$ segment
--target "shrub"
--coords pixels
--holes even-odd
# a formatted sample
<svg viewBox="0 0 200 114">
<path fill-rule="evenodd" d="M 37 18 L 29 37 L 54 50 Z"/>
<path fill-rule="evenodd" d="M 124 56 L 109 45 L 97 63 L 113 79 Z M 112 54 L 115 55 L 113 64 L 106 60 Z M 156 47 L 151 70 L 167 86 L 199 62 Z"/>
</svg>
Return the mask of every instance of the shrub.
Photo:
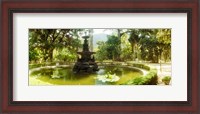
<svg viewBox="0 0 200 114">
<path fill-rule="evenodd" d="M 162 82 L 166 83 L 165 84 L 165 85 L 169 85 L 171 78 L 170 76 L 165 76 L 162 80 Z"/>
<path fill-rule="evenodd" d="M 145 84 L 148 85 L 156 85 L 158 82 L 157 71 L 155 70 L 151 70 L 144 78 L 147 80 Z"/>
<path fill-rule="evenodd" d="M 134 79 L 129 81 L 124 84 L 126 85 L 157 85 L 158 81 L 157 82 L 158 79 L 157 74 L 157 70 L 155 69 L 151 69 L 153 70 L 150 70 L 148 74 L 146 76 L 142 76 L 134 78 Z"/>
</svg>

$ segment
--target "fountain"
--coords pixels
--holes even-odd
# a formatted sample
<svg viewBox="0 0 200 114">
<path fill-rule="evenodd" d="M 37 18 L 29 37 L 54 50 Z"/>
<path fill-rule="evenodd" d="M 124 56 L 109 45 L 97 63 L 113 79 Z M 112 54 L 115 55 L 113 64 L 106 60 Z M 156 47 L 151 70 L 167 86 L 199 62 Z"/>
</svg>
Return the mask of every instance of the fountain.
<svg viewBox="0 0 200 114">
<path fill-rule="evenodd" d="M 74 66 L 73 68 L 73 72 L 77 73 L 80 72 L 94 72 L 99 70 L 98 67 L 97 62 L 96 64 L 95 59 L 93 55 L 94 54 L 96 53 L 94 52 L 90 52 L 88 44 L 88 40 L 89 36 L 85 36 L 81 37 L 84 39 L 83 47 L 83 51 L 81 52 L 77 52 L 80 56 L 81 54 L 81 58 L 78 57 L 77 61 Z"/>
</svg>

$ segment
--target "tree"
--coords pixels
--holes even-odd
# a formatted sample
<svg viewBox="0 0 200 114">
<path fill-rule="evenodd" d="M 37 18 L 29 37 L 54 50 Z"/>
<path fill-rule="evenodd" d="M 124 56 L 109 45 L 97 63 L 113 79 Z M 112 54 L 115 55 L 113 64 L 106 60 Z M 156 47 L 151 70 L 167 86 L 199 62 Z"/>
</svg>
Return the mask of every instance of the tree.
<svg viewBox="0 0 200 114">
<path fill-rule="evenodd" d="M 37 61 L 39 58 L 39 53 L 37 49 L 31 49 L 31 51 L 29 51 L 29 61 Z"/>
<path fill-rule="evenodd" d="M 107 47 L 106 43 L 102 41 L 98 41 L 97 44 L 98 45 L 98 49 L 96 53 L 96 59 L 100 61 L 100 62 L 104 62 L 102 61 L 108 59 L 107 55 L 108 57 L 108 53 L 106 49 L 107 49 Z"/>
<path fill-rule="evenodd" d="M 107 48 L 106 49 L 108 53 L 108 59 L 116 60 L 120 60 L 120 56 L 121 50 L 120 51 L 121 47 L 121 42 L 119 38 L 113 35 L 109 36 L 108 34 L 108 40 L 106 42 Z"/>
<path fill-rule="evenodd" d="M 121 59 L 124 61 L 128 60 L 132 60 L 133 58 L 132 53 L 133 55 L 133 51 L 132 48 L 133 50 L 131 43 L 129 41 L 129 34 L 126 34 L 126 33 L 122 35 L 121 38 Z"/>
<path fill-rule="evenodd" d="M 96 55 L 97 59 L 101 61 L 105 59 L 118 60 L 120 60 L 121 46 L 121 41 L 117 36 L 113 35 L 108 35 L 107 38 L 108 38 L 106 42 L 101 41 L 97 43 L 98 47 L 98 50 Z"/>
<path fill-rule="evenodd" d="M 66 47 L 70 49 L 73 49 L 78 47 L 80 43 L 79 41 L 74 39 L 73 37 L 75 36 L 74 33 L 73 29 L 30 29 L 29 34 L 29 52 L 34 51 L 34 48 L 36 48 L 41 51 L 41 53 L 43 60 L 48 61 L 46 60 L 52 61 L 53 59 L 53 50 L 55 49 L 62 48 Z"/>
<path fill-rule="evenodd" d="M 163 54 L 163 57 L 166 63 L 167 59 L 170 59 L 171 57 L 171 29 L 159 29 L 156 35 L 157 38 L 160 45 L 160 51 L 161 49 L 160 58 Z"/>
<path fill-rule="evenodd" d="M 76 52 L 68 49 L 69 48 L 62 48 L 60 49 L 55 49 L 54 52 L 53 57 L 54 55 L 54 60 L 57 61 L 61 61 L 61 60 L 65 62 L 72 62 L 76 60 Z"/>
<path fill-rule="evenodd" d="M 142 55 L 141 53 L 142 60 L 143 59 L 147 61 L 150 61 L 154 63 L 158 63 L 159 55 L 159 51 L 157 39 L 154 37 L 144 37 L 146 38 L 142 38 L 140 41 L 141 47 L 140 47 Z"/>
<path fill-rule="evenodd" d="M 117 60 L 118 60 L 122 61 L 121 60 L 120 56 L 121 57 L 120 55 L 122 54 L 122 49 L 121 38 L 125 33 L 126 35 L 126 33 L 128 29 L 121 29 L 117 28 L 119 29 L 109 29 L 113 31 L 112 36 L 114 36 L 119 39 L 117 40 L 121 42 L 119 42 L 118 41 L 119 45 L 118 49 L 119 47 L 118 51 L 119 57 L 118 55 Z"/>
<path fill-rule="evenodd" d="M 113 29 L 118 31 L 114 32 L 118 34 L 117 35 L 115 34 L 108 36 L 108 40 L 105 42 L 101 44 L 101 49 L 99 46 L 99 50 L 98 53 L 105 53 L 103 54 L 107 56 L 107 59 L 118 60 L 131 60 L 132 58 L 137 59 L 135 58 L 140 58 L 144 60 L 149 61 L 156 63 L 157 63 L 163 59 L 166 61 L 166 60 L 170 60 L 171 54 L 170 50 L 171 46 L 171 30 L 169 29 L 123 29 L 117 30 L 119 29 Z M 119 40 L 119 36 L 120 34 L 120 38 Z M 101 50 L 105 49 L 104 50 L 104 51 Z"/>
<path fill-rule="evenodd" d="M 137 53 L 139 45 L 138 42 L 139 44 L 140 37 L 139 39 L 140 32 L 139 34 L 139 29 L 130 29 L 128 32 L 128 33 L 130 36 L 128 40 L 129 41 L 131 45 L 131 49 L 134 59 L 138 58 L 137 57 Z"/>
</svg>

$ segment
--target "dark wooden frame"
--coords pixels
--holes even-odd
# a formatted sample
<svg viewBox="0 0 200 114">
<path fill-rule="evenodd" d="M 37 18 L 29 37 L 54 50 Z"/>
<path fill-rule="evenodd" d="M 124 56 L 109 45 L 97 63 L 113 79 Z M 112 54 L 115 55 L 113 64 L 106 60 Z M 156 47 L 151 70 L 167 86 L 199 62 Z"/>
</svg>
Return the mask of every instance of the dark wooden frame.
<svg viewBox="0 0 200 114">
<path fill-rule="evenodd" d="M 199 68 L 198 64 L 199 60 L 199 51 L 198 47 L 199 43 L 198 39 L 199 37 L 198 29 L 199 21 L 199 4 L 198 0 L 160 0 L 162 1 L 154 0 L 143 0 L 139 1 L 135 0 L 129 0 L 125 1 L 121 0 L 112 1 L 98 0 L 80 0 L 76 1 L 70 0 L 66 1 L 58 0 L 29 1 L 24 0 L 14 1 L 4 0 L 6 1 L 1 2 L 2 6 L 1 19 L 1 39 L 0 50 L 1 54 L 0 58 L 1 62 L 0 66 L 1 70 L 0 74 L 1 74 L 1 112 L 47 112 L 52 112 L 59 113 L 57 112 L 80 113 L 143 113 L 147 114 L 154 113 L 181 113 L 185 114 L 188 113 L 196 114 L 200 113 L 199 105 L 200 101 L 199 94 L 199 74 L 198 70 Z M 173 101 L 163 102 L 149 101 L 133 102 L 117 101 L 113 102 L 103 101 L 99 102 L 95 101 L 91 102 L 87 101 L 81 102 L 82 101 L 60 102 L 59 101 L 53 102 L 52 101 L 46 102 L 39 101 L 37 102 L 33 102 L 29 101 L 23 102 L 17 101 L 13 101 L 13 87 L 12 66 L 13 68 L 12 59 L 14 58 L 13 53 L 12 39 L 13 33 L 12 24 L 12 14 L 19 12 L 19 13 L 26 12 L 30 13 L 37 12 L 37 13 L 44 12 L 53 12 L 57 13 L 62 12 L 74 12 L 87 13 L 96 12 L 94 13 L 103 12 L 119 12 L 123 13 L 130 12 L 143 13 L 141 12 L 150 13 L 178 13 L 183 12 L 188 14 L 188 42 L 187 46 L 188 58 L 188 72 L 187 76 L 188 80 L 188 100 L 184 102 L 178 101 L 180 102 Z"/>
</svg>

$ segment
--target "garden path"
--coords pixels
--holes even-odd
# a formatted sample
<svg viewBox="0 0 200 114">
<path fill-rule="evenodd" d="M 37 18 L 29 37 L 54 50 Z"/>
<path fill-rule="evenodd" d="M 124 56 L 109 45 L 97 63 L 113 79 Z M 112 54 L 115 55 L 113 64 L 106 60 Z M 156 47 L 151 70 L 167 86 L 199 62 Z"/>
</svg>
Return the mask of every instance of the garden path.
<svg viewBox="0 0 200 114">
<path fill-rule="evenodd" d="M 155 64 L 157 63 L 147 63 L 147 65 L 151 66 L 157 69 L 158 81 L 159 85 L 164 85 L 164 83 L 162 83 L 162 78 L 166 76 L 172 76 L 171 71 L 172 73 L 171 67 L 171 63 L 162 63 L 160 68 L 160 64 L 159 63 Z M 171 85 L 171 80 L 170 83 Z"/>
</svg>

